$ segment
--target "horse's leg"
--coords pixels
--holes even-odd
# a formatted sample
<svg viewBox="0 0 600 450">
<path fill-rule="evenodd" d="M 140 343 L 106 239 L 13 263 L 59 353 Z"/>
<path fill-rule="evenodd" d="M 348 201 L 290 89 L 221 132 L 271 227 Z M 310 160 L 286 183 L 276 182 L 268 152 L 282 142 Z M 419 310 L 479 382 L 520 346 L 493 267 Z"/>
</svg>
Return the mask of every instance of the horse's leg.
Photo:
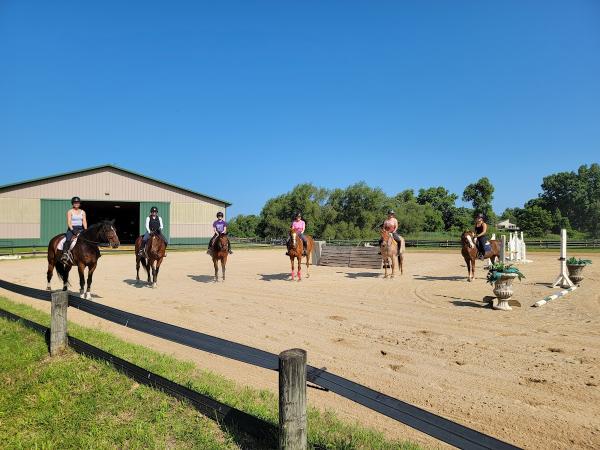
<svg viewBox="0 0 600 450">
<path fill-rule="evenodd" d="M 291 267 L 291 280 L 294 281 L 295 279 L 295 273 L 294 264 L 295 262 L 294 257 L 290 257 Z"/>
<path fill-rule="evenodd" d="M 88 267 L 87 286 L 87 290 L 85 296 L 86 299 L 92 299 L 91 291 L 91 287 L 93 279 L 93 274 L 97 266 L 97 262 L 92 265 L 92 266 Z"/>
<path fill-rule="evenodd" d="M 140 281 L 139 273 L 140 265 L 140 259 L 142 259 L 138 256 L 137 255 L 137 251 L 136 253 L 136 281 Z"/>
<path fill-rule="evenodd" d="M 470 256 L 468 257 L 464 257 L 468 273 L 468 280 L 470 283 L 471 279 L 471 260 Z"/>
<path fill-rule="evenodd" d="M 160 267 L 163 258 L 161 257 L 154 262 L 155 267 L 153 267 L 153 288 L 156 288 L 157 286 L 157 280 Z"/>
<path fill-rule="evenodd" d="M 214 273 L 214 281 L 217 282 L 218 282 L 218 259 L 215 257 L 213 257 Z"/>
<path fill-rule="evenodd" d="M 302 273 L 301 269 L 302 265 L 302 254 L 297 258 L 297 262 L 298 266 L 297 269 L 298 281 L 301 281 L 302 277 Z"/>
<path fill-rule="evenodd" d="M 384 272 L 384 278 L 388 278 L 388 271 L 389 259 L 387 256 L 383 258 Z"/>
<path fill-rule="evenodd" d="M 392 255 L 391 259 L 390 257 L 391 263 L 391 278 L 395 278 L 396 266 L 396 261 L 397 255 Z"/>
<path fill-rule="evenodd" d="M 398 262 L 401 276 L 402 274 L 403 276 L 403 253 L 399 253 L 398 256 Z"/>
<path fill-rule="evenodd" d="M 227 256 L 226 256 L 221 259 L 221 260 L 222 280 L 225 281 L 226 265 Z"/>
<path fill-rule="evenodd" d="M 143 257 L 143 264 L 145 269 L 147 273 L 147 283 L 150 284 L 151 282 L 151 270 L 152 262 L 150 258 Z"/>
<path fill-rule="evenodd" d="M 306 264 L 306 278 L 309 278 L 310 276 L 310 260 L 312 252 L 312 249 L 308 248 L 310 249 L 307 249 Z"/>
<path fill-rule="evenodd" d="M 475 276 L 475 270 L 476 258 L 472 258 L 471 261 L 471 270 L 470 279 L 471 281 L 474 280 Z"/>
<path fill-rule="evenodd" d="M 52 262 L 49 256 L 48 260 L 47 279 L 47 290 L 51 291 L 51 280 L 53 275 L 54 267 L 54 263 L 53 259 Z"/>
<path fill-rule="evenodd" d="M 71 269 L 72 266 L 69 264 L 67 264 L 63 266 L 64 268 L 63 287 L 62 291 L 68 291 L 68 283 L 69 273 Z"/>
<path fill-rule="evenodd" d="M 84 272 L 85 268 L 85 264 L 84 264 L 80 262 L 77 267 L 78 269 L 80 285 L 80 296 L 81 298 L 85 298 L 84 292 L 85 280 L 85 274 Z"/>
</svg>

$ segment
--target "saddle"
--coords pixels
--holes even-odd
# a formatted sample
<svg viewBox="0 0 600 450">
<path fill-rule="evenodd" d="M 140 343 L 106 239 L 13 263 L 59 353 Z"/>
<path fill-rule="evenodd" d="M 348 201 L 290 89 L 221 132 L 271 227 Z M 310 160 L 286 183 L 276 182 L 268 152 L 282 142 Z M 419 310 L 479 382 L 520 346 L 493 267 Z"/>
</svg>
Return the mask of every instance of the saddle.
<svg viewBox="0 0 600 450">
<path fill-rule="evenodd" d="M 59 242 L 57 246 L 57 250 L 59 250 L 63 251 L 63 248 L 66 241 L 66 235 L 64 235 Z M 69 250 L 72 250 L 74 247 L 78 239 L 78 236 L 74 236 L 71 241 L 70 247 Z"/>
</svg>

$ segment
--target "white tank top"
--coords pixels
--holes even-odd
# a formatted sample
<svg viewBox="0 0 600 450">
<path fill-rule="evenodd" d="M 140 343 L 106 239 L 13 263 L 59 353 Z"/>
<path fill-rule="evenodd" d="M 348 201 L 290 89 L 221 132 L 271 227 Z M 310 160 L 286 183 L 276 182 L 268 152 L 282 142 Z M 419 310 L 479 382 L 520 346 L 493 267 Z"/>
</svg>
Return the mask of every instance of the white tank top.
<svg viewBox="0 0 600 450">
<path fill-rule="evenodd" d="M 83 226 L 83 212 L 81 209 L 79 213 L 77 216 L 75 212 L 72 213 L 71 219 L 71 223 L 73 227 L 78 226 Z"/>
</svg>

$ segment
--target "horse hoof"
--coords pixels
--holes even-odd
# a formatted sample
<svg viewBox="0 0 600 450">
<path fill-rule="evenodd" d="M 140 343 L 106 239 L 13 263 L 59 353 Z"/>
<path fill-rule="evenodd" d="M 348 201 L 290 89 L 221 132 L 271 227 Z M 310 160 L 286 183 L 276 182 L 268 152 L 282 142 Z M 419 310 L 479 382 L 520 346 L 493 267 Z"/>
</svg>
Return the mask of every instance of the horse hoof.
<svg viewBox="0 0 600 450">
<path fill-rule="evenodd" d="M 47 291 L 51 291 L 51 286 L 49 285 L 47 285 L 46 289 Z"/>
<path fill-rule="evenodd" d="M 152 286 L 153 289 L 157 288 L 157 284 L 155 283 L 153 283 Z"/>
<path fill-rule="evenodd" d="M 87 292 L 85 295 L 85 298 L 89 300 L 93 299 L 92 298 L 92 296 L 91 292 Z"/>
</svg>

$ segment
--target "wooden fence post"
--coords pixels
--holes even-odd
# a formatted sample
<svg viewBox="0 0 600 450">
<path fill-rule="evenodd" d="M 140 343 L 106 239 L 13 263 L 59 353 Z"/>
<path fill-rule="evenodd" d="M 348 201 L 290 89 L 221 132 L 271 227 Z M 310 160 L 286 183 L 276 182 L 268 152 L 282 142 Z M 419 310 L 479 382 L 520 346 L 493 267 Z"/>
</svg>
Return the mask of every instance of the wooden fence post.
<svg viewBox="0 0 600 450">
<path fill-rule="evenodd" d="M 64 350 L 67 345 L 67 320 L 68 298 L 68 292 L 64 291 L 60 291 L 51 293 L 51 318 L 50 341 L 50 352 L 51 356 L 55 356 Z"/>
<path fill-rule="evenodd" d="M 280 353 L 279 358 L 279 450 L 305 450 L 307 446 L 307 414 L 306 383 L 307 373 L 306 369 L 307 355 L 305 350 L 299 349 L 291 349 Z"/>
</svg>

